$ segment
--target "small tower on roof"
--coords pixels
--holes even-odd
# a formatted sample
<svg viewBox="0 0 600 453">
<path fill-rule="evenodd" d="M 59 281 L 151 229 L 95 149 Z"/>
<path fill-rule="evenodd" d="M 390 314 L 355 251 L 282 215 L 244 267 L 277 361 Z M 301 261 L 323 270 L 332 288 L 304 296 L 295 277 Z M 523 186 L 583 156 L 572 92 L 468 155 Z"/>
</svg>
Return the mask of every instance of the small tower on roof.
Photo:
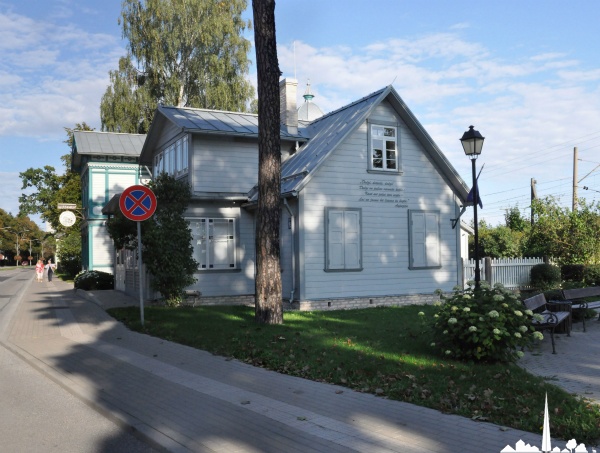
<svg viewBox="0 0 600 453">
<path fill-rule="evenodd" d="M 310 89 L 310 81 L 308 79 L 305 93 L 303 96 L 305 101 L 298 109 L 298 121 L 312 121 L 324 115 L 322 110 L 315 104 L 311 101 L 314 97 Z"/>
</svg>

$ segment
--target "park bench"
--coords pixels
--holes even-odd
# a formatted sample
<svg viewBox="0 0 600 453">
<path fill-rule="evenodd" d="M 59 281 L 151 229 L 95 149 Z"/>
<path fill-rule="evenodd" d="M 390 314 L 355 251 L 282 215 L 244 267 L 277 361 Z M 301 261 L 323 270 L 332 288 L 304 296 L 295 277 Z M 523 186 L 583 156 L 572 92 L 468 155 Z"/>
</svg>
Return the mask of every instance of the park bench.
<svg viewBox="0 0 600 453">
<path fill-rule="evenodd" d="M 185 290 L 184 295 L 185 296 L 183 301 L 182 304 L 186 306 L 190 306 L 195 307 L 196 303 L 200 301 L 200 298 L 202 293 L 200 291 L 196 290 Z"/>
<path fill-rule="evenodd" d="M 586 321 L 585 310 L 590 309 L 600 309 L 600 300 L 586 301 L 580 300 L 580 299 L 597 297 L 600 298 L 600 286 L 595 287 L 591 287 L 571 289 L 566 289 L 562 291 L 564 299 L 571 302 L 572 311 L 579 310 L 583 310 L 583 323 L 584 333 L 586 330 Z"/>
<path fill-rule="evenodd" d="M 556 354 L 555 348 L 554 333 L 555 329 L 563 324 L 569 337 L 570 335 L 571 311 L 569 307 L 571 303 L 547 302 L 543 293 L 541 293 L 523 301 L 524 307 L 540 315 L 544 318 L 540 320 L 532 320 L 532 326 L 539 331 L 548 330 L 550 333 L 553 351 L 553 354 Z"/>
</svg>

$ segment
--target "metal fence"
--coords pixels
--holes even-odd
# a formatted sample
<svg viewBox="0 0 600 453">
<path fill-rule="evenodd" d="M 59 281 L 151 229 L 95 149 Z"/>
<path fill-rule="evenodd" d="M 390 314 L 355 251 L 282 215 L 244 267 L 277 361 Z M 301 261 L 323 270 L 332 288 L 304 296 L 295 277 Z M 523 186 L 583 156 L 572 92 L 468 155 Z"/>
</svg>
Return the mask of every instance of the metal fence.
<svg viewBox="0 0 600 453">
<path fill-rule="evenodd" d="M 508 289 L 530 289 L 530 272 L 532 267 L 537 264 L 544 263 L 544 258 L 517 258 L 499 259 L 485 258 L 480 261 L 480 277 L 481 281 L 487 281 L 492 285 L 496 283 L 501 283 Z M 475 274 L 475 261 L 471 259 L 464 263 L 463 269 L 464 283 L 470 280 L 474 280 Z"/>
</svg>

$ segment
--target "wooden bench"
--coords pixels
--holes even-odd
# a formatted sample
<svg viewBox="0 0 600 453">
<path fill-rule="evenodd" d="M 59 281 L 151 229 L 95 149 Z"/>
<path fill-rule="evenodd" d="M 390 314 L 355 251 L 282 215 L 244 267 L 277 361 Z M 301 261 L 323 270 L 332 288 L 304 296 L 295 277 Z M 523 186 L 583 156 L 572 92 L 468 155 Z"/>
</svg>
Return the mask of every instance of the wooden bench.
<svg viewBox="0 0 600 453">
<path fill-rule="evenodd" d="M 600 300 L 588 301 L 582 301 L 578 299 L 600 297 L 600 287 L 585 287 L 587 288 L 566 289 L 562 291 L 563 296 L 566 301 L 570 301 L 571 303 L 572 310 L 579 310 L 596 309 L 600 308 Z M 583 323 L 584 333 L 586 330 L 586 317 L 584 312 L 583 317 Z M 600 320 L 600 315 L 598 319 Z"/>
<path fill-rule="evenodd" d="M 200 298 L 202 293 L 200 291 L 196 290 L 186 290 L 185 289 L 184 294 L 185 297 L 183 301 L 183 305 L 195 307 L 196 303 L 200 301 Z"/>
<path fill-rule="evenodd" d="M 550 331 L 553 353 L 556 354 L 555 348 L 554 333 L 556 327 L 564 323 L 566 328 L 567 336 L 570 336 L 570 331 L 571 311 L 564 309 L 571 304 L 562 304 L 554 302 L 547 302 L 543 293 L 542 293 L 522 301 L 525 307 L 537 314 L 542 316 L 543 320 L 533 320 L 532 325 L 536 330 L 541 331 L 546 330 Z"/>
</svg>

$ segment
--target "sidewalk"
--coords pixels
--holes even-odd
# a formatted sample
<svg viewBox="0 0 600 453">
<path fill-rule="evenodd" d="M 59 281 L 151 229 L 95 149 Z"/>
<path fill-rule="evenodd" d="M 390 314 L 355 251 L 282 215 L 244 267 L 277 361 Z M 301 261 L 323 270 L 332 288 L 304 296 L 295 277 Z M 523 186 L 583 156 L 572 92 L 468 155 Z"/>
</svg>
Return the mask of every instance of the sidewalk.
<svg viewBox="0 0 600 453">
<path fill-rule="evenodd" d="M 71 284 L 56 280 L 39 284 L 32 280 L 18 307 L 8 330 L 0 339 L 4 344 L 71 392 L 125 427 L 130 428 L 155 446 L 173 452 L 367 452 L 470 453 L 499 452 L 507 445 L 514 446 L 519 439 L 532 445 L 541 445 L 541 436 L 457 416 L 443 414 L 438 411 L 355 392 L 343 387 L 319 383 L 280 374 L 163 340 L 131 332 L 104 312 L 103 306 L 138 305 L 136 301 L 116 291 L 83 293 L 74 291 Z M 590 321 L 587 334 L 573 332 L 573 339 L 559 340 L 557 347 L 558 355 L 528 356 L 524 362 L 544 375 L 552 362 L 552 374 L 556 374 L 556 360 L 562 360 L 560 368 L 573 373 L 573 367 L 566 363 L 567 346 L 585 334 L 587 353 L 600 333 Z M 588 361 L 584 371 L 594 378 L 569 375 L 574 387 L 598 396 L 600 371 Z"/>
</svg>

